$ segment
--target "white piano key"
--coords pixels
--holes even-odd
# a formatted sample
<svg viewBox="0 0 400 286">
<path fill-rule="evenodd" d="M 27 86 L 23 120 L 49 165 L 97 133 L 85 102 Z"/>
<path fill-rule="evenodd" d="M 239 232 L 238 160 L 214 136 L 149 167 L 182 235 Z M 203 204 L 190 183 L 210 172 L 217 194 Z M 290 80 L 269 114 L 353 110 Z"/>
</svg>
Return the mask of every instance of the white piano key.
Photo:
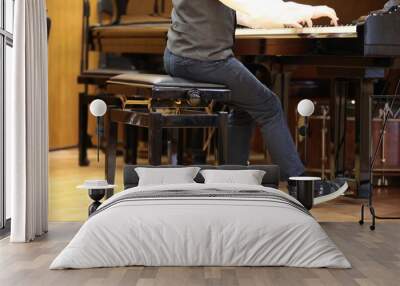
<svg viewBox="0 0 400 286">
<path fill-rule="evenodd" d="M 254 29 L 242 28 L 236 30 L 236 36 L 239 38 L 259 37 L 272 38 L 287 38 L 306 37 L 306 36 L 318 38 L 329 37 L 335 36 L 336 37 L 352 38 L 357 37 L 357 30 L 355 25 L 346 25 L 344 26 L 319 26 L 299 28 L 291 28 L 269 29 Z"/>
</svg>

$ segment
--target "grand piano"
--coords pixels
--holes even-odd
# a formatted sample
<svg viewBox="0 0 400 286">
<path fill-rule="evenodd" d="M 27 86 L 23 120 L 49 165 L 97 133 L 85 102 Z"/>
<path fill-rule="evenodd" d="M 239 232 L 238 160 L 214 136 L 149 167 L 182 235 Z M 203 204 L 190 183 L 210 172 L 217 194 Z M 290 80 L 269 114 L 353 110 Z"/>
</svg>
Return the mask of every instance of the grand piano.
<svg viewBox="0 0 400 286">
<path fill-rule="evenodd" d="M 261 70 L 267 67 L 274 78 L 273 90 L 281 97 L 284 110 L 288 109 L 291 74 L 299 67 L 310 66 L 314 68 L 316 77 L 331 79 L 330 115 L 331 135 L 329 139 L 331 178 L 344 171 L 344 148 L 341 141 L 344 136 L 346 115 L 343 108 L 346 102 L 346 97 L 351 95 L 355 101 L 356 142 L 354 174 L 358 196 L 363 197 L 368 194 L 368 185 L 370 180 L 369 165 L 371 154 L 371 123 L 372 103 L 375 80 L 384 78 L 386 71 L 394 66 L 396 57 L 400 57 L 400 7 L 381 10 L 386 1 L 367 0 L 361 5 L 359 1 L 318 1 L 336 8 L 344 24 L 337 27 L 328 27 L 322 22 L 313 27 L 298 29 L 251 29 L 240 27 L 236 30 L 235 55 L 247 64 Z M 166 43 L 166 36 L 170 23 L 164 14 L 150 17 L 131 19 L 122 17 L 124 12 L 117 4 L 118 13 L 112 24 L 89 26 L 87 20 L 84 29 L 86 37 L 84 51 L 84 59 L 90 51 L 98 51 L 102 53 L 133 54 L 159 56 L 163 54 Z M 165 8 L 165 4 L 160 6 Z"/>
</svg>

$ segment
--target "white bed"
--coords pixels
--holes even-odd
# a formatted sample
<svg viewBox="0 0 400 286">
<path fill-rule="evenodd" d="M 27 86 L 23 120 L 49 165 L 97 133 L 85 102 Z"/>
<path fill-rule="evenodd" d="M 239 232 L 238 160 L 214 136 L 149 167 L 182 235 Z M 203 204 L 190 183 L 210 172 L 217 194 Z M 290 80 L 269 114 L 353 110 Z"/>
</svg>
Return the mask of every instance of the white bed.
<svg viewBox="0 0 400 286">
<path fill-rule="evenodd" d="M 141 265 L 148 266 L 276 266 L 350 268 L 350 263 L 332 241 L 314 218 L 298 206 L 298 202 L 279 190 L 261 186 L 233 184 L 201 184 L 194 183 L 160 186 L 147 186 L 131 188 L 113 196 L 102 205 L 96 214 L 88 219 L 73 239 L 52 263 L 49 269 L 110 267 Z M 154 193 L 178 190 L 182 195 L 154 197 Z M 218 192 L 230 194 L 239 191 L 241 195 L 214 196 Z M 266 192 L 257 197 L 252 195 L 252 191 Z M 191 196 L 195 191 L 205 195 Z M 146 199 L 146 192 L 153 195 Z"/>
</svg>

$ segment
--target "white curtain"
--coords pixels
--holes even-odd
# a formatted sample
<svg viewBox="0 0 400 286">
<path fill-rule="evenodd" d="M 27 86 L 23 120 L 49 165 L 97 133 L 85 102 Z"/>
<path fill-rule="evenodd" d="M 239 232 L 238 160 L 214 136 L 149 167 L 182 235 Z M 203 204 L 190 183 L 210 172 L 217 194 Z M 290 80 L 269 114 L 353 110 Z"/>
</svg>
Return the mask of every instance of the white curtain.
<svg viewBox="0 0 400 286">
<path fill-rule="evenodd" d="M 11 189 L 11 233 L 10 242 L 27 242 L 32 240 L 46 232 L 48 228 L 48 110 L 47 43 L 46 15 L 45 0 L 15 0 L 14 35 L 14 52 L 13 93 L 6 100 L 7 109 L 6 114 L 6 187 Z"/>
</svg>

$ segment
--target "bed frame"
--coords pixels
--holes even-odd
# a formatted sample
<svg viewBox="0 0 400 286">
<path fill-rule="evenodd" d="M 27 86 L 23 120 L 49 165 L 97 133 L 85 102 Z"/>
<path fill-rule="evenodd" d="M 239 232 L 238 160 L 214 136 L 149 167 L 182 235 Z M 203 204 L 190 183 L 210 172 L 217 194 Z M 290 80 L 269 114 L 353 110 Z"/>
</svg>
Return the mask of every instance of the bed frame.
<svg viewBox="0 0 400 286">
<path fill-rule="evenodd" d="M 252 165 L 248 166 L 230 165 L 212 166 L 214 165 L 195 165 L 203 170 L 206 169 L 233 170 L 247 170 L 252 169 L 263 170 L 267 173 L 263 176 L 262 185 L 266 187 L 278 188 L 279 184 L 280 174 L 280 168 L 276 165 Z M 135 170 L 136 167 L 165 168 L 180 168 L 186 166 L 173 166 L 169 165 L 165 166 L 134 165 L 126 165 L 124 168 L 124 189 L 135 187 L 138 185 L 139 179 L 138 175 Z M 196 176 L 195 181 L 198 183 L 204 183 L 204 179 L 200 173 Z"/>
</svg>

